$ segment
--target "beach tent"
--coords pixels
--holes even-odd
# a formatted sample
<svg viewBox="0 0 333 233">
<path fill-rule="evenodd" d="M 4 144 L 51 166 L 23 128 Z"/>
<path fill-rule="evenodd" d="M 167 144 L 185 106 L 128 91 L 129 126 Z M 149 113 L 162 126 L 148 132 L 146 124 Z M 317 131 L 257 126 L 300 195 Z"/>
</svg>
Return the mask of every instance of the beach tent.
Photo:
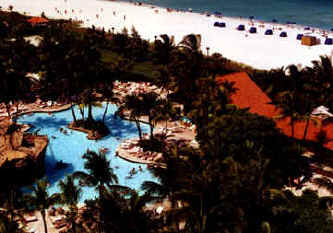
<svg viewBox="0 0 333 233">
<path fill-rule="evenodd" d="M 46 19 L 41 17 L 34 17 L 28 20 L 27 21 L 33 25 L 38 24 L 44 24 L 50 22 Z"/>
<path fill-rule="evenodd" d="M 302 40 L 303 34 L 298 34 L 296 39 L 298 40 Z"/>
<path fill-rule="evenodd" d="M 325 43 L 323 44 L 328 45 L 332 45 L 333 43 L 333 42 L 332 38 L 326 38 L 325 41 Z"/>
<path fill-rule="evenodd" d="M 216 27 L 226 27 L 226 24 L 223 22 L 215 22 L 214 25 Z"/>
<path fill-rule="evenodd" d="M 284 31 L 280 33 L 280 37 L 287 37 L 287 32 L 284 32 Z"/>
<path fill-rule="evenodd" d="M 249 31 L 251 33 L 257 33 L 257 28 L 255 27 L 251 27 Z"/>
<path fill-rule="evenodd" d="M 265 32 L 265 35 L 273 35 L 273 31 L 271 29 L 267 29 Z"/>
<path fill-rule="evenodd" d="M 240 24 L 237 28 L 237 30 L 242 31 L 246 30 L 245 29 L 245 26 L 242 24 Z"/>
<path fill-rule="evenodd" d="M 316 37 L 312 36 L 303 35 L 302 37 L 301 44 L 304 45 L 311 46 L 316 45 L 316 39 L 317 41 Z"/>
</svg>

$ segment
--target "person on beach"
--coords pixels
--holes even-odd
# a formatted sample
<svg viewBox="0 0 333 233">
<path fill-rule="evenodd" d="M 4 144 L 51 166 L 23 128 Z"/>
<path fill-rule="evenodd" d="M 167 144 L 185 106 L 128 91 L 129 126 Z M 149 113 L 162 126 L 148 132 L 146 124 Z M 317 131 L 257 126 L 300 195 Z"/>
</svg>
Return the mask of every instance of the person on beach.
<svg viewBox="0 0 333 233">
<path fill-rule="evenodd" d="M 126 15 L 124 15 L 124 20 L 126 20 Z"/>
</svg>

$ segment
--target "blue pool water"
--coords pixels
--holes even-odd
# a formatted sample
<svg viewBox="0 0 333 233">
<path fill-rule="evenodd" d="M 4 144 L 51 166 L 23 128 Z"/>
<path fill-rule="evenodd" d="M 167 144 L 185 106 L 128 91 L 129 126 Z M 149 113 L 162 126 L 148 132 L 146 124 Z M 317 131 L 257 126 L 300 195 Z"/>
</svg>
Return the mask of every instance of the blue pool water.
<svg viewBox="0 0 333 233">
<path fill-rule="evenodd" d="M 66 127 L 72 120 L 71 110 L 67 110 L 50 115 L 46 113 L 37 113 L 30 115 L 24 115 L 18 118 L 18 123 L 29 123 L 35 126 L 31 131 L 40 130 L 38 134 L 43 135 L 48 135 L 49 140 L 49 144 L 47 148 L 45 161 L 46 175 L 50 183 L 49 192 L 50 194 L 61 191 L 58 186 L 58 181 L 64 178 L 65 174 L 70 174 L 76 171 L 80 171 L 84 170 L 84 161 L 81 156 L 89 149 L 98 152 L 100 148 L 104 147 L 108 149 L 107 157 L 111 162 L 111 166 L 117 175 L 119 180 L 119 184 L 128 186 L 139 191 L 142 182 L 147 181 L 157 181 L 157 178 L 153 177 L 151 173 L 146 167 L 146 165 L 132 163 L 115 156 L 115 150 L 122 140 L 127 138 L 138 137 L 138 132 L 135 123 L 118 118 L 114 119 L 114 113 L 117 108 L 115 105 L 109 105 L 109 110 L 107 116 L 106 123 L 112 134 L 98 141 L 86 139 L 86 134 L 76 131 L 71 130 Z M 81 201 L 94 198 L 97 192 L 92 188 L 83 188 L 83 193 Z M 95 119 L 102 119 L 105 103 L 102 108 L 93 108 L 93 114 Z M 56 162 L 61 160 L 69 165 L 65 170 L 58 170 L 54 169 Z M 129 175 L 129 171 L 134 167 L 137 171 L 140 165 L 144 171 L 139 172 L 130 179 L 125 177 Z M 60 128 L 65 128 L 68 132 L 67 136 L 60 132 Z M 148 125 L 141 124 L 144 132 L 148 132 Z M 78 108 L 75 107 L 76 117 L 80 117 Z"/>
</svg>

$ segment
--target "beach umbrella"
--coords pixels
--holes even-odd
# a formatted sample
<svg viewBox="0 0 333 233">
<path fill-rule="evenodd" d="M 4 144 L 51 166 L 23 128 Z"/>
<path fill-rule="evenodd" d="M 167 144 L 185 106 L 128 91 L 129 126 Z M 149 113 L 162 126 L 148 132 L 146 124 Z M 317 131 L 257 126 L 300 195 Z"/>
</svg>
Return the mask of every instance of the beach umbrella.
<svg viewBox="0 0 333 233">
<path fill-rule="evenodd" d="M 325 43 L 323 44 L 328 45 L 332 45 L 333 43 L 333 42 L 332 38 L 326 38 L 325 41 Z"/>
<path fill-rule="evenodd" d="M 245 29 L 245 26 L 243 24 L 239 24 L 241 25 L 238 25 L 237 30 L 242 31 L 246 30 Z"/>
<path fill-rule="evenodd" d="M 273 31 L 271 29 L 267 29 L 265 32 L 265 35 L 273 35 Z"/>
<path fill-rule="evenodd" d="M 298 34 L 296 39 L 298 40 L 302 40 L 303 34 Z"/>
<path fill-rule="evenodd" d="M 283 31 L 283 32 L 280 33 L 280 37 L 287 37 L 287 33 Z"/>
<path fill-rule="evenodd" d="M 255 27 L 251 27 L 249 31 L 251 33 L 257 33 L 257 28 Z"/>
</svg>

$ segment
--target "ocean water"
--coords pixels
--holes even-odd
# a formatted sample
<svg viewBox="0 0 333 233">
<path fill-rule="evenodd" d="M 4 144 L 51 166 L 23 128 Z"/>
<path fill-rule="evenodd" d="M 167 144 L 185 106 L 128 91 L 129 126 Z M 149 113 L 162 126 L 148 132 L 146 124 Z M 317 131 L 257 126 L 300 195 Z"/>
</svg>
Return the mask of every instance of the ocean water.
<svg viewBox="0 0 333 233">
<path fill-rule="evenodd" d="M 106 121 L 107 125 L 112 134 L 98 141 L 88 140 L 85 134 L 77 131 L 71 130 L 66 127 L 72 120 L 71 110 L 67 110 L 49 115 L 46 113 L 36 113 L 29 115 L 23 115 L 18 118 L 19 123 L 31 124 L 35 127 L 29 130 L 32 132 L 39 130 L 38 134 L 43 135 L 48 135 L 49 140 L 49 144 L 47 148 L 45 160 L 46 176 L 50 184 L 48 191 L 51 194 L 60 191 L 58 184 L 59 180 L 63 179 L 65 175 L 74 173 L 76 171 L 84 171 L 84 160 L 81 156 L 89 149 L 97 152 L 103 147 L 108 149 L 107 157 L 111 162 L 111 166 L 118 177 L 119 183 L 140 191 L 141 184 L 145 181 L 158 181 L 148 169 L 146 165 L 132 163 L 115 156 L 115 150 L 122 140 L 128 138 L 139 137 L 135 123 L 118 118 L 114 119 L 114 113 L 117 108 L 115 105 L 110 105 Z M 93 188 L 84 188 L 81 202 L 87 199 L 93 199 L 97 194 Z M 94 108 L 93 112 L 95 119 L 102 119 L 105 104 L 102 108 Z M 67 168 L 60 170 L 55 169 L 56 162 L 60 160 L 68 164 Z M 138 171 L 140 165 L 142 168 L 142 172 L 137 172 L 132 178 L 128 178 L 130 170 L 134 168 Z M 142 124 L 143 132 L 148 132 L 148 125 Z M 60 128 L 66 129 L 68 133 L 66 135 L 60 131 Z M 77 117 L 81 117 L 78 108 L 75 108 Z"/>
<path fill-rule="evenodd" d="M 301 25 L 305 25 L 327 29 L 333 28 L 333 0 L 140 0 L 140 2 L 151 4 L 163 7 L 168 7 L 176 9 L 186 10 L 190 8 L 196 12 L 211 12 L 213 13 L 217 11 L 226 16 L 241 17 L 245 18 L 253 15 L 255 19 L 266 21 L 271 21 L 275 18 L 279 23 L 294 22 Z"/>
</svg>

